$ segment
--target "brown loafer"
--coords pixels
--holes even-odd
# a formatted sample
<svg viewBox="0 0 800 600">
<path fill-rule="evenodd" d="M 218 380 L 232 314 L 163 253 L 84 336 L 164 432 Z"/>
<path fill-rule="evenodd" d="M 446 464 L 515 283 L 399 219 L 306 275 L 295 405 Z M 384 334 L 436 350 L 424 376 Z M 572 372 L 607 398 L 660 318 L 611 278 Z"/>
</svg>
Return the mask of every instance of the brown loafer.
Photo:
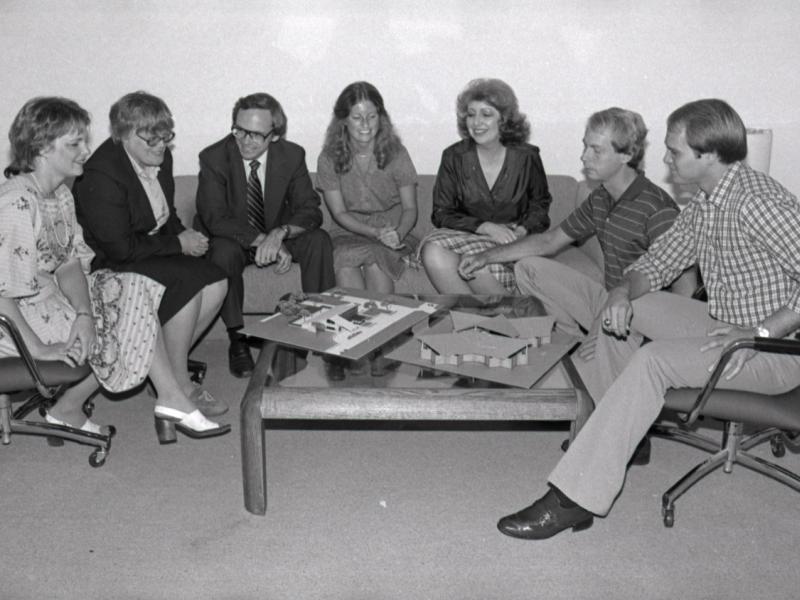
<svg viewBox="0 0 800 600">
<path fill-rule="evenodd" d="M 229 409 L 226 403 L 213 397 L 208 391 L 197 385 L 190 395 L 190 398 L 201 413 L 207 417 L 219 416 L 227 412 Z"/>
</svg>

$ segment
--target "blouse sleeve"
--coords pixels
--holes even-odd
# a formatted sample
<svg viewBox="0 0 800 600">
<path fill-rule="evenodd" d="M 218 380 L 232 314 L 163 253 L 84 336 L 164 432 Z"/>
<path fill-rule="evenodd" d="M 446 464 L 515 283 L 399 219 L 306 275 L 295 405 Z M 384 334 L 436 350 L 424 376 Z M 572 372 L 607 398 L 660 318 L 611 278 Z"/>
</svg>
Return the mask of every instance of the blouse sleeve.
<svg viewBox="0 0 800 600">
<path fill-rule="evenodd" d="M 0 297 L 15 298 L 34 295 L 39 291 L 36 278 L 37 270 L 37 260 L 36 239 L 34 224 L 36 216 L 32 197 L 19 189 L 12 189 L 0 196 Z"/>
<path fill-rule="evenodd" d="M 398 189 L 404 187 L 416 184 L 417 180 L 417 173 L 409 154 L 403 146 L 392 162 L 392 174 L 394 182 Z"/>
<path fill-rule="evenodd" d="M 329 156 L 323 151 L 318 157 L 317 172 L 317 190 L 322 191 L 341 190 L 340 178 L 335 172 L 333 162 Z"/>
<path fill-rule="evenodd" d="M 70 191 L 66 186 L 61 186 L 57 192 L 63 215 L 68 219 L 69 228 L 74 232 L 72 240 L 72 246 L 70 250 L 70 258 L 76 258 L 80 261 L 83 272 L 88 275 L 91 270 L 91 263 L 95 256 L 94 252 L 91 248 L 85 241 L 82 228 L 77 221 L 74 200 Z"/>
<path fill-rule="evenodd" d="M 550 226 L 549 209 L 552 199 L 548 186 L 545 171 L 538 151 L 530 157 L 529 164 L 527 202 L 527 206 L 520 222 L 529 233 L 545 232 Z"/>
<path fill-rule="evenodd" d="M 468 213 L 463 207 L 458 181 L 459 177 L 457 162 L 453 153 L 446 150 L 443 153 L 433 190 L 433 205 L 431 217 L 432 224 L 439 228 L 449 228 L 462 231 L 475 232 L 483 220 Z"/>
</svg>

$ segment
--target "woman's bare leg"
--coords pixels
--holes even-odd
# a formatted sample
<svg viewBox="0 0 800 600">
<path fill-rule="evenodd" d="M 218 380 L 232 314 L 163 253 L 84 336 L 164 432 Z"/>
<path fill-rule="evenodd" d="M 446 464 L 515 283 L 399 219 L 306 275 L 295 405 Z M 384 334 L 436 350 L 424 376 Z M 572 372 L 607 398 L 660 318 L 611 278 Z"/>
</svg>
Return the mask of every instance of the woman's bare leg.
<svg viewBox="0 0 800 600">
<path fill-rule="evenodd" d="M 335 274 L 337 286 L 358 289 L 366 289 L 366 285 L 362 271 L 360 267 L 348 267 L 337 270 Z"/>
<path fill-rule="evenodd" d="M 99 383 L 94 374 L 92 373 L 79 382 L 67 389 L 54 405 L 47 411 L 51 417 L 64 422 L 75 428 L 80 428 L 87 420 L 82 408 L 87 399 L 99 389 Z"/>
<path fill-rule="evenodd" d="M 432 283 L 438 292 L 444 294 L 469 294 L 474 293 L 470 286 L 458 273 L 458 265 L 460 261 L 460 255 L 436 243 L 427 243 L 423 248 L 421 256 L 424 267 Z"/>
<path fill-rule="evenodd" d="M 370 264 L 364 268 L 367 289 L 373 291 L 386 294 L 390 294 L 394 292 L 394 281 L 376 264 Z"/>
</svg>

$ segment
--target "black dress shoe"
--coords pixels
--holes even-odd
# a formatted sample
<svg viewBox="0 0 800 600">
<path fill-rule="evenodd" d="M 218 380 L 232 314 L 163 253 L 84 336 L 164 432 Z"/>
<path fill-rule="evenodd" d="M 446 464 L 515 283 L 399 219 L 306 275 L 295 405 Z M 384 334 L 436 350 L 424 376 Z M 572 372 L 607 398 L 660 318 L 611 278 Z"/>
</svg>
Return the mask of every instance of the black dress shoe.
<svg viewBox="0 0 800 600">
<path fill-rule="evenodd" d="M 551 489 L 541 498 L 528 507 L 516 513 L 504 517 L 498 522 L 497 526 L 501 533 L 516 538 L 533 540 L 549 538 L 566 529 L 571 528 L 575 531 L 583 530 L 591 526 L 593 522 L 593 514 L 577 505 L 570 507 L 565 507 L 560 504 L 555 492 Z"/>
<path fill-rule="evenodd" d="M 631 465 L 643 466 L 649 464 L 651 455 L 651 443 L 649 437 L 645 436 L 638 445 L 630 461 Z"/>
<path fill-rule="evenodd" d="M 243 378 L 251 376 L 254 369 L 254 364 L 249 347 L 244 338 L 231 340 L 228 352 L 229 364 L 229 369 L 232 375 L 238 378 Z"/>
</svg>

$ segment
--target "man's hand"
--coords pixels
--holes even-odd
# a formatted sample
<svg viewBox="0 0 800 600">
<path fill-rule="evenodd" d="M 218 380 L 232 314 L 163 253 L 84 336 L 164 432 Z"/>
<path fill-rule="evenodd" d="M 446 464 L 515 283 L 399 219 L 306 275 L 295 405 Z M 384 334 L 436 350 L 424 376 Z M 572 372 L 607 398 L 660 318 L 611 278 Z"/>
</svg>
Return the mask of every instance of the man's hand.
<svg viewBox="0 0 800 600">
<path fill-rule="evenodd" d="M 458 267 L 458 272 L 462 279 L 467 280 L 472 280 L 475 276 L 475 272 L 484 267 L 488 264 L 487 258 L 485 252 L 481 252 L 473 255 L 462 255 Z"/>
<path fill-rule="evenodd" d="M 204 234 L 192 229 L 187 229 L 178 234 L 178 237 L 181 247 L 182 254 L 196 257 L 203 256 L 208 250 L 209 244 L 208 239 Z"/>
<path fill-rule="evenodd" d="M 707 336 L 714 338 L 699 349 L 702 353 L 717 348 L 724 347 L 738 339 L 749 338 L 753 338 L 755 335 L 753 328 L 742 328 L 734 326 L 726 326 L 712 329 Z M 724 368 L 722 375 L 727 380 L 733 379 L 741 370 L 746 362 L 753 358 L 756 354 L 756 351 L 750 348 L 745 348 L 736 351 Z M 716 363 L 709 366 L 708 371 L 711 372 L 715 369 Z"/>
<path fill-rule="evenodd" d="M 269 232 L 257 246 L 254 259 L 257 266 L 266 266 L 278 260 L 280 251 L 283 246 L 282 242 L 285 235 L 284 231 L 278 228 Z"/>
<path fill-rule="evenodd" d="M 487 236 L 497 243 L 502 245 L 513 242 L 517 237 L 513 228 L 504 224 L 498 224 L 490 222 L 484 222 L 477 228 L 476 233 Z"/>
<path fill-rule="evenodd" d="M 290 269 L 292 261 L 292 256 L 284 246 L 282 245 L 279 250 L 277 259 L 277 263 L 275 266 L 275 272 L 279 274 L 285 273 Z"/>
<path fill-rule="evenodd" d="M 597 341 L 597 334 L 593 333 L 585 338 L 585 339 L 578 348 L 576 352 L 581 359 L 585 361 L 589 361 L 594 359 Z"/>
<path fill-rule="evenodd" d="M 601 321 L 603 330 L 609 333 L 623 338 L 627 336 L 630 330 L 630 325 L 633 315 L 633 311 L 628 290 L 621 287 L 611 289 L 605 306 L 601 312 Z"/>
</svg>

